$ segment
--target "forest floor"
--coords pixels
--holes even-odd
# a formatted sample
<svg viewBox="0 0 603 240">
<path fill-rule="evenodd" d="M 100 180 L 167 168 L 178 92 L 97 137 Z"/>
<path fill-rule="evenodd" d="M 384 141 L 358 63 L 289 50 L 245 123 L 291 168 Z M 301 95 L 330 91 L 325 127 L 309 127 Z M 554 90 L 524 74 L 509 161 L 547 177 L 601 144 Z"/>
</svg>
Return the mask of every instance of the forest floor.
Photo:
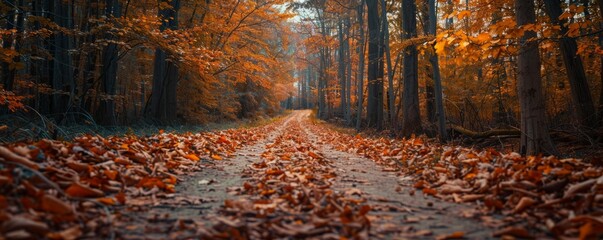
<svg viewBox="0 0 603 240">
<path fill-rule="evenodd" d="M 194 134 L 162 133 L 147 137 L 112 137 L 84 136 L 69 142 L 49 141 L 15 143 L 0 148 L 0 205 L 1 235 L 7 238 L 46 237 L 53 239 L 93 238 L 98 237 L 124 239 L 260 239 L 293 238 L 342 239 L 348 238 L 373 239 L 456 239 L 460 238 L 481 239 L 504 237 L 531 238 L 579 237 L 583 239 L 599 237 L 603 230 L 603 169 L 575 159 L 548 157 L 522 157 L 515 153 L 502 153 L 489 149 L 483 150 L 438 144 L 422 137 L 398 140 L 386 138 L 364 138 L 343 133 L 313 119 L 310 111 L 296 111 L 281 119 L 263 126 Z"/>
</svg>

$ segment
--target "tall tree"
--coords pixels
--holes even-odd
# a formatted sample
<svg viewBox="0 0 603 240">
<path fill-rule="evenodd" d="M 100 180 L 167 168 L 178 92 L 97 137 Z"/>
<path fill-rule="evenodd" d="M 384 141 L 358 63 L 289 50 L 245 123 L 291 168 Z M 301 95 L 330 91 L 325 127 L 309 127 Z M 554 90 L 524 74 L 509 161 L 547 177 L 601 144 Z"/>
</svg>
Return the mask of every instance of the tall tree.
<svg viewBox="0 0 603 240">
<path fill-rule="evenodd" d="M 53 94 L 51 109 L 53 114 L 57 117 L 57 121 L 61 122 L 65 112 L 68 110 L 68 106 L 72 103 L 75 92 L 74 67 L 72 59 L 69 54 L 73 47 L 73 38 L 69 34 L 62 30 L 57 33 L 49 44 L 52 56 L 51 66 L 52 88 L 56 91 Z M 72 7 L 71 1 L 53 0 L 50 4 L 49 10 L 54 13 L 52 16 L 53 21 L 60 27 L 67 29 L 72 29 L 73 22 Z"/>
<path fill-rule="evenodd" d="M 546 11 L 552 23 L 560 27 L 562 35 L 559 44 L 565 67 L 567 76 L 570 84 L 571 95 L 575 108 L 575 112 L 578 120 L 582 125 L 592 127 L 596 124 L 596 114 L 594 105 L 582 61 L 581 57 L 576 54 L 578 47 L 575 39 L 567 35 L 568 31 L 568 28 L 563 19 L 559 19 L 562 13 L 561 0 L 545 0 Z"/>
<path fill-rule="evenodd" d="M 357 50 L 358 52 L 359 58 L 357 78 L 357 111 L 356 128 L 358 132 L 361 127 L 362 116 L 363 110 L 364 77 L 365 59 L 365 42 L 364 19 L 364 4 L 365 0 L 360 0 L 357 10 L 357 14 L 359 29 L 359 42 Z"/>
<path fill-rule="evenodd" d="M 599 100 L 598 115 L 599 113 L 598 121 L 599 127 L 603 126 L 603 88 L 602 86 L 599 95 Z M 600 23 L 600 27 L 603 28 L 603 0 L 597 0 L 599 8 L 600 20 L 599 18 Z M 600 84 L 603 86 L 603 56 L 601 56 L 600 59 L 601 62 L 600 67 Z M 599 33 L 599 46 L 603 48 L 603 33 Z"/>
<path fill-rule="evenodd" d="M 346 38 L 344 42 L 344 49 L 346 57 L 346 97 L 346 108 L 344 112 L 344 118 L 347 124 L 351 124 L 352 120 L 351 111 L 351 96 L 352 86 L 351 88 L 352 82 L 352 62 L 350 46 L 350 37 L 351 21 L 351 17 L 347 16 L 344 21 L 344 31 Z"/>
<path fill-rule="evenodd" d="M 102 78 L 102 89 L 107 97 L 101 100 L 99 108 L 99 123 L 106 125 L 113 125 L 117 124 L 114 94 L 116 94 L 116 87 L 118 64 L 117 66 L 118 56 L 118 46 L 114 43 L 109 43 L 105 48 L 103 52 L 103 57 L 102 61 L 103 65 Z M 117 0 L 105 0 L 105 14 L 108 19 L 114 20 L 121 17 L 121 3 Z M 112 40 L 114 39 L 111 35 L 107 35 L 108 40 Z M 117 21 L 113 21 L 113 25 L 117 23 Z"/>
<path fill-rule="evenodd" d="M 402 133 L 405 135 L 410 135 L 414 133 L 418 133 L 422 131 L 420 115 L 418 91 L 418 54 L 417 47 L 413 44 L 409 44 L 404 50 L 404 73 L 403 110 L 404 122 L 403 120 Z M 416 4 L 414 0 L 403 0 L 402 5 L 403 27 L 404 37 L 407 41 L 417 37 Z"/>
<path fill-rule="evenodd" d="M 343 20 L 341 17 L 338 22 L 338 39 L 339 43 L 338 52 L 338 76 L 340 83 L 340 110 L 341 114 L 345 117 L 345 112 L 347 108 L 347 94 L 346 89 L 347 91 L 346 69 L 345 52 L 344 39 L 345 39 L 343 30 L 344 26 Z"/>
<path fill-rule="evenodd" d="M 520 41 L 520 48 L 517 60 L 518 93 L 521 111 L 521 146 L 520 153 L 525 154 L 532 155 L 544 152 L 553 153 L 555 149 L 549 135 L 546 121 L 545 110 L 545 102 L 542 93 L 541 77 L 540 73 L 541 65 L 538 44 L 534 39 L 537 37 L 536 32 L 526 30 Z M 516 21 L 518 26 L 536 23 L 535 9 L 533 0 L 515 0 Z"/>
<path fill-rule="evenodd" d="M 378 0 L 366 0 L 368 21 L 369 37 L 368 60 L 368 102 L 367 109 L 368 127 L 375 127 L 378 129 L 382 129 L 383 117 L 383 78 L 381 73 L 381 79 L 379 76 L 383 66 L 380 62 L 384 61 L 380 57 L 381 29 L 379 15 Z"/>
<path fill-rule="evenodd" d="M 438 130 L 441 140 L 447 140 L 446 123 L 446 117 L 444 109 L 443 98 L 443 92 L 442 83 L 439 65 L 439 61 L 438 56 L 434 49 L 433 53 L 430 55 L 429 60 L 432 66 L 432 74 L 434 85 L 436 112 L 438 124 Z M 428 8 L 429 10 L 428 19 L 427 23 L 430 35 L 435 36 L 437 31 L 437 17 L 436 0 L 429 0 Z"/>
<path fill-rule="evenodd" d="M 389 24 L 387 16 L 387 5 L 385 0 L 381 0 L 382 30 L 384 45 L 383 43 L 387 66 L 388 88 L 387 98 L 388 100 L 388 112 L 390 124 L 393 129 L 397 123 L 394 105 L 395 105 L 395 99 L 393 83 L 393 68 L 392 64 L 390 47 L 389 34 Z"/>
<path fill-rule="evenodd" d="M 157 48 L 155 54 L 152 91 L 151 94 L 150 107 L 147 111 L 149 116 L 163 123 L 167 123 L 176 120 L 176 115 L 177 101 L 176 96 L 177 84 L 179 77 L 178 67 L 174 59 L 168 59 L 168 55 L 163 49 Z M 178 29 L 178 11 L 180 7 L 180 0 L 160 0 L 158 16 L 162 19 L 161 31 Z"/>
</svg>

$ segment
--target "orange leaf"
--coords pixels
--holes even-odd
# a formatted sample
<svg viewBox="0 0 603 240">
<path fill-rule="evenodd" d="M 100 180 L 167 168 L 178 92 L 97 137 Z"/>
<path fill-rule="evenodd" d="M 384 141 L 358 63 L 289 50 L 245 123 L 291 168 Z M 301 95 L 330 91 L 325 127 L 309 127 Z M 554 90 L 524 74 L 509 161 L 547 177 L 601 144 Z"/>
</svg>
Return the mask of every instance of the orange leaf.
<svg viewBox="0 0 603 240">
<path fill-rule="evenodd" d="M 96 200 L 106 205 L 115 205 L 116 203 L 115 199 L 110 197 L 106 197 L 102 198 L 99 198 Z"/>
<path fill-rule="evenodd" d="M 317 154 L 313 152 L 309 151 L 311 152 L 308 152 L 308 156 L 312 157 L 313 158 L 320 159 L 321 157 Z"/>
<path fill-rule="evenodd" d="M 121 204 L 125 204 L 126 202 L 126 197 L 124 193 L 123 192 L 119 192 L 119 193 L 115 195 L 115 197 L 119 203 L 120 202 Z"/>
<path fill-rule="evenodd" d="M 105 170 L 104 173 L 110 180 L 115 180 L 117 177 L 118 172 L 114 170 Z"/>
<path fill-rule="evenodd" d="M 76 182 L 75 183 L 68 187 L 65 192 L 70 196 L 73 197 L 77 197 L 88 198 L 92 197 L 96 198 L 105 196 L 103 192 L 97 189 L 94 189 Z"/>
<path fill-rule="evenodd" d="M 441 235 L 437 237 L 436 238 L 436 239 L 441 240 L 458 239 L 460 239 L 464 237 L 464 232 L 460 231 L 458 231 L 448 235 Z"/>
<path fill-rule="evenodd" d="M 211 154 L 211 158 L 215 160 L 223 160 L 221 159 L 223 158 L 218 155 L 214 155 L 216 154 L 212 155 Z"/>
<path fill-rule="evenodd" d="M 200 160 L 200 159 L 197 155 L 193 154 L 189 154 L 184 157 L 188 159 L 196 162 Z"/>
<path fill-rule="evenodd" d="M 422 190 L 424 194 L 431 195 L 433 196 L 437 194 L 437 190 L 436 189 L 428 188 L 423 188 L 423 190 Z"/>
</svg>

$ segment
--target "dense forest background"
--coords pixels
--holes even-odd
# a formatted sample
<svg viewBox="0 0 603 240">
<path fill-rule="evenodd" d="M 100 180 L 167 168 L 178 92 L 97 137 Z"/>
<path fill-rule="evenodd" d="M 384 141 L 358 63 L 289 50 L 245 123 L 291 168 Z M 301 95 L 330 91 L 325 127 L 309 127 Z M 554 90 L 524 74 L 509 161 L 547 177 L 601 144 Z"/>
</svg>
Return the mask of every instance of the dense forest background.
<svg viewBox="0 0 603 240">
<path fill-rule="evenodd" d="M 556 152 L 551 136 L 571 135 L 586 144 L 597 145 L 603 140 L 600 127 L 603 116 L 602 44 L 603 4 L 601 0 L 496 0 L 431 0 L 427 1 L 399 0 L 319 0 L 297 1 L 273 0 L 163 0 L 155 1 L 107 0 L 4 0 L 0 2 L 1 48 L 1 124 L 21 131 L 40 132 L 56 137 L 56 129 L 63 125 L 195 124 L 275 114 L 286 108 L 316 108 L 318 117 L 325 119 L 339 118 L 343 123 L 361 129 L 389 130 L 404 136 L 424 133 L 446 139 L 453 130 L 469 136 L 514 135 L 521 137 L 521 153 Z"/>
<path fill-rule="evenodd" d="M 0 2 L 0 13 L 2 17 L 2 104 L 9 105 L 2 113 L 27 111 L 27 116 L 33 118 L 43 116 L 58 125 L 92 123 L 102 125 L 126 125 L 142 122 L 157 124 L 188 123 L 194 124 L 248 117 L 258 112 L 272 114 L 279 109 L 281 101 L 291 95 L 293 90 L 291 37 L 291 24 L 285 21 L 292 15 L 279 10 L 276 6 L 285 1 L 190 1 L 168 0 L 163 1 L 79 0 L 12 0 Z"/>
</svg>

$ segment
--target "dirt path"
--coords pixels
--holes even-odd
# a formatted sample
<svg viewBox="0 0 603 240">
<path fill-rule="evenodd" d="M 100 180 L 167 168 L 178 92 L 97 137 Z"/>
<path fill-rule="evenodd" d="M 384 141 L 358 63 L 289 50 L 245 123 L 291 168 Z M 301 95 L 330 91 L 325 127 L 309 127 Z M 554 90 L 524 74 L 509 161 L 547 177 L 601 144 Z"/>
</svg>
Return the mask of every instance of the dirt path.
<svg viewBox="0 0 603 240">
<path fill-rule="evenodd" d="M 262 141 L 239 150 L 235 157 L 221 161 L 202 161 L 202 171 L 187 178 L 177 187 L 175 195 L 167 196 L 164 201 L 158 199 L 154 205 L 125 212 L 118 217 L 128 224 L 119 227 L 120 237 L 127 238 L 233 238 L 238 235 L 247 238 L 303 238 L 336 239 L 340 236 L 379 239 L 420 238 L 431 239 L 438 235 L 448 235 L 458 231 L 463 232 L 466 237 L 483 239 L 491 236 L 491 230 L 484 226 L 476 219 L 461 217 L 472 210 L 466 206 L 447 203 L 418 193 L 414 194 L 409 182 L 392 172 L 385 171 L 371 160 L 335 150 L 314 131 L 331 131 L 324 128 L 318 128 L 309 121 L 310 111 L 297 111 L 289 116 Z"/>
</svg>

